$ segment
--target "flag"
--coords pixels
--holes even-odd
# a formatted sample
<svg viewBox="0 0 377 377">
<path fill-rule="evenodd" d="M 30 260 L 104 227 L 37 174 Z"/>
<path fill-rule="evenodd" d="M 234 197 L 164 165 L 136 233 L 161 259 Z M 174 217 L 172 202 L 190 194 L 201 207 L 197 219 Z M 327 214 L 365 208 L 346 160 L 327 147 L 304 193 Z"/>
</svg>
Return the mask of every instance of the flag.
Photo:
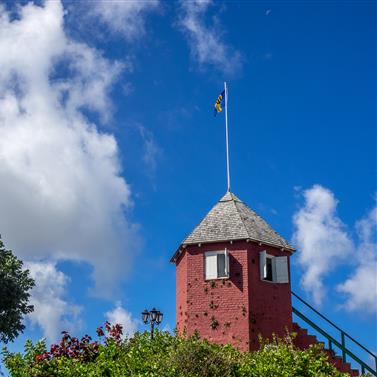
<svg viewBox="0 0 377 377">
<path fill-rule="evenodd" d="M 214 105 L 214 116 L 218 115 L 216 114 L 222 112 L 222 107 L 224 106 L 225 102 L 225 91 L 224 89 L 218 97 Z"/>
</svg>

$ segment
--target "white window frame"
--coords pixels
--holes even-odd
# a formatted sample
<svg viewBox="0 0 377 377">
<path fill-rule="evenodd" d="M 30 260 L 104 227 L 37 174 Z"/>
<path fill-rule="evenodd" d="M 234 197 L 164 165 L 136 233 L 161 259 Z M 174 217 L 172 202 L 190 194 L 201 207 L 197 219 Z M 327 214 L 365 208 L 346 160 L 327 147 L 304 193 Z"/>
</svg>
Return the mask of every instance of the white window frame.
<svg viewBox="0 0 377 377">
<path fill-rule="evenodd" d="M 213 251 L 204 252 L 204 276 L 205 280 L 228 279 L 229 277 L 229 253 L 227 249 L 223 250 Z M 219 276 L 217 257 L 219 255 L 225 255 L 225 276 Z M 214 258 L 215 262 L 211 262 L 214 264 L 212 266 L 208 263 L 210 259 L 208 258 Z M 209 268 L 213 268 L 212 269 L 211 273 L 209 272 Z M 212 271 L 216 268 L 216 272 Z"/>
<path fill-rule="evenodd" d="M 275 256 L 268 254 L 265 250 L 260 253 L 260 277 L 262 281 L 266 282 L 283 284 L 284 283 L 289 283 L 288 256 Z M 267 259 L 271 260 L 272 272 L 272 280 L 267 279 Z"/>
</svg>

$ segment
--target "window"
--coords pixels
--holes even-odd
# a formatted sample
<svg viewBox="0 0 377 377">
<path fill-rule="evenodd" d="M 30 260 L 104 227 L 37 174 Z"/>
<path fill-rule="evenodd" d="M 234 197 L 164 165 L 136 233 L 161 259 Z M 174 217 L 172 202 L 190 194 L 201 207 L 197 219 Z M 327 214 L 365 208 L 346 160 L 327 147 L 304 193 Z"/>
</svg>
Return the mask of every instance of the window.
<svg viewBox="0 0 377 377">
<path fill-rule="evenodd" d="M 205 279 L 207 280 L 223 278 L 229 278 L 229 257 L 227 249 L 220 251 L 213 251 L 205 253 Z"/>
<path fill-rule="evenodd" d="M 273 258 L 269 256 L 266 256 L 266 265 L 265 280 L 272 281 L 273 281 L 273 271 L 272 266 Z"/>
<path fill-rule="evenodd" d="M 267 254 L 266 250 L 260 253 L 260 272 L 261 280 L 274 282 L 277 283 L 289 283 L 288 268 L 288 260 L 287 256 L 277 257 Z"/>
</svg>

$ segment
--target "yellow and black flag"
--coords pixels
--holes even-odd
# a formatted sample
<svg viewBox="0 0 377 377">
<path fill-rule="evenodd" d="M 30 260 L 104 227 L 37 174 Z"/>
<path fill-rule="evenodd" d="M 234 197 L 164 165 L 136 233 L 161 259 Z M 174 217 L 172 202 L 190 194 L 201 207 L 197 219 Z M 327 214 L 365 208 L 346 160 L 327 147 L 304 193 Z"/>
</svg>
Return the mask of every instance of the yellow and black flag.
<svg viewBox="0 0 377 377">
<path fill-rule="evenodd" d="M 224 89 L 218 97 L 214 105 L 214 116 L 218 115 L 216 114 L 222 112 L 222 108 L 225 104 L 225 91 Z"/>
</svg>

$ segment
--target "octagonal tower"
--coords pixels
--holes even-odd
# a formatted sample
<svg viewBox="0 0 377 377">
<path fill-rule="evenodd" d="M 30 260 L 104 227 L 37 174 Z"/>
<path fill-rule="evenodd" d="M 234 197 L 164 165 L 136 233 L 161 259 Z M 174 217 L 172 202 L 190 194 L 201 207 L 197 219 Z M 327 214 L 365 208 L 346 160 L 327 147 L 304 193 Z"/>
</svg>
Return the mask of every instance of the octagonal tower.
<svg viewBox="0 0 377 377">
<path fill-rule="evenodd" d="M 292 314 L 289 258 L 294 251 L 293 247 L 275 231 L 258 215 L 231 192 L 227 192 L 209 212 L 194 230 L 181 244 L 171 259 L 176 265 L 176 325 L 179 332 L 191 335 L 198 331 L 200 336 L 214 342 L 224 344 L 230 343 L 239 349 L 245 351 L 259 348 L 258 335 L 268 338 L 274 333 L 281 336 L 292 329 Z"/>
</svg>

